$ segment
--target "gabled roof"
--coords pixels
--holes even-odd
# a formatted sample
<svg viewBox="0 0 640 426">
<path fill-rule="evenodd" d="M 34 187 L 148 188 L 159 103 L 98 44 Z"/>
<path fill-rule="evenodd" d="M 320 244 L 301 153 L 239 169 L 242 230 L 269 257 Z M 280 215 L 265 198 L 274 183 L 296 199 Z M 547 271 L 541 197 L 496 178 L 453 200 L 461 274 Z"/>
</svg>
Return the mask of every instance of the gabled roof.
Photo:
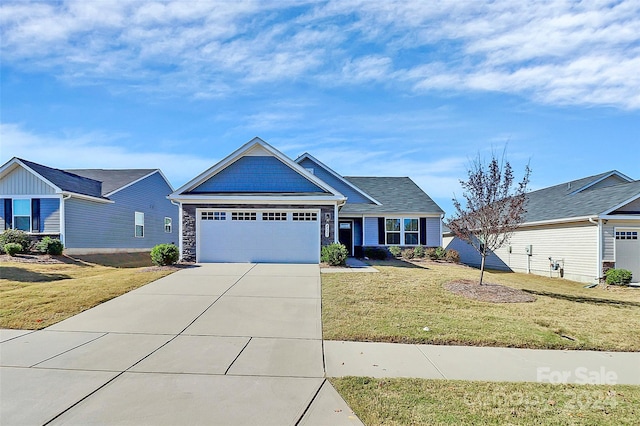
<svg viewBox="0 0 640 426">
<path fill-rule="evenodd" d="M 345 177 L 345 179 L 372 196 L 382 204 L 380 205 L 352 203 L 345 204 L 341 209 L 341 213 L 364 214 L 397 213 L 438 214 L 443 214 L 444 212 L 433 200 L 408 177 Z"/>
<path fill-rule="evenodd" d="M 67 172 L 89 179 L 101 182 L 102 186 L 102 195 L 106 196 L 157 171 L 157 169 L 68 169 Z"/>
<path fill-rule="evenodd" d="M 247 196 L 273 196 L 277 195 L 286 196 L 302 196 L 319 197 L 323 199 L 344 200 L 344 196 L 338 191 L 317 177 L 310 173 L 298 164 L 260 138 L 255 137 L 237 150 L 173 192 L 169 197 L 173 199 L 212 197 L 231 197 L 240 195 Z M 238 191 L 236 187 L 230 191 L 199 191 L 198 187 L 209 182 L 218 174 L 222 175 L 225 170 L 246 157 L 250 156 L 275 158 L 280 161 L 280 167 L 286 167 L 297 174 L 293 175 L 316 187 L 320 192 L 308 193 L 271 193 L 267 189 L 263 188 L 253 193 L 245 191 Z"/>
<path fill-rule="evenodd" d="M 347 180 L 332 169 L 308 153 L 304 153 L 295 160 L 296 164 L 301 164 L 307 159 L 311 161 L 322 168 L 331 176 L 349 188 L 355 191 L 366 199 L 370 200 L 373 204 L 381 205 L 381 203 L 358 187 Z"/>
<path fill-rule="evenodd" d="M 112 170 L 98 169 L 91 169 L 63 170 L 50 167 L 30 161 L 15 157 L 0 168 L 3 172 L 14 166 L 19 165 L 37 175 L 54 188 L 56 192 L 84 196 L 106 201 L 109 195 L 130 185 L 147 176 L 156 172 L 162 174 L 159 169 L 116 169 Z M 170 187 L 171 186 L 164 176 L 162 176 Z"/>
<path fill-rule="evenodd" d="M 610 186 L 596 187 L 596 184 L 601 183 L 605 179 L 612 176 L 621 177 L 625 180 L 630 179 L 616 171 L 612 171 L 560 184 L 528 193 L 527 197 L 525 223 L 548 221 L 573 218 L 596 216 L 607 213 L 614 208 L 632 201 L 640 195 L 640 181 L 634 181 L 614 184 Z"/>
</svg>

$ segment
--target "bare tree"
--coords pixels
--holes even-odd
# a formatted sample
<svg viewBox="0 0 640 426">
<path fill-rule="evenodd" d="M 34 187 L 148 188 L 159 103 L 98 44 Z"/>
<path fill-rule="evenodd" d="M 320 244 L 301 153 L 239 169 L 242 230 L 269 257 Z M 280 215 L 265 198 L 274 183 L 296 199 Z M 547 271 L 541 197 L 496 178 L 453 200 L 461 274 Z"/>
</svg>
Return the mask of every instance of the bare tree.
<svg viewBox="0 0 640 426">
<path fill-rule="evenodd" d="M 515 185 L 512 168 L 509 162 L 504 160 L 504 154 L 499 162 L 494 153 L 488 165 L 483 162 L 480 156 L 472 163 L 468 171 L 468 179 L 460 182 L 464 190 L 463 195 L 466 202 L 464 207 L 454 196 L 453 205 L 456 210 L 454 216 L 445 223 L 456 236 L 474 247 L 481 254 L 481 268 L 479 284 L 482 285 L 485 263 L 487 254 L 498 249 L 508 242 L 511 236 L 524 220 L 527 187 L 531 170 L 527 164 L 522 181 Z"/>
</svg>

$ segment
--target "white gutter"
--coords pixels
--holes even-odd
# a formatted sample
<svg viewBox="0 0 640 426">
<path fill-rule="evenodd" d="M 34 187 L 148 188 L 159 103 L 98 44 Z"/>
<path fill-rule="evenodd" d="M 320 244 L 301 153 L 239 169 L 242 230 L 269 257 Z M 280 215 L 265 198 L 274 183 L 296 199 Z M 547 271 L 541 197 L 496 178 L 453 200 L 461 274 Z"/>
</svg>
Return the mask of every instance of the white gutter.
<svg viewBox="0 0 640 426">
<path fill-rule="evenodd" d="M 60 239 L 64 247 L 65 243 L 66 229 L 65 206 L 65 201 L 71 198 L 71 194 L 62 194 L 60 200 L 60 212 L 59 221 Z"/>
<path fill-rule="evenodd" d="M 335 204 L 334 213 L 334 243 L 339 243 L 339 208 L 343 206 L 347 203 L 347 202 L 346 198 L 344 201 L 339 202 Z"/>
</svg>

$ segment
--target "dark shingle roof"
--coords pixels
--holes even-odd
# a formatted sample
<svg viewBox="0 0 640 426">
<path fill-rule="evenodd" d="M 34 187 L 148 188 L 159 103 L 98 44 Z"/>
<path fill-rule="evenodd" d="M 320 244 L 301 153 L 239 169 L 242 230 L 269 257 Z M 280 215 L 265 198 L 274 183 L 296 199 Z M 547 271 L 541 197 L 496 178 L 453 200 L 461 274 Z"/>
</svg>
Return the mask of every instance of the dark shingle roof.
<svg viewBox="0 0 640 426">
<path fill-rule="evenodd" d="M 588 188 L 580 192 L 576 191 L 612 173 L 607 172 L 601 174 L 580 179 L 531 192 L 527 194 L 526 215 L 525 222 L 534 222 L 568 218 L 599 215 L 640 194 L 640 181 L 627 182 L 599 188 Z"/>
<path fill-rule="evenodd" d="M 348 181 L 359 188 L 382 204 L 382 205 L 358 203 L 351 203 L 347 202 L 341 209 L 341 213 L 365 214 L 370 213 L 421 213 L 440 214 L 445 212 L 421 189 L 408 177 L 343 177 Z"/>
<path fill-rule="evenodd" d="M 105 198 L 105 195 L 125 186 L 157 170 L 155 169 L 122 169 L 118 170 L 92 169 L 72 169 L 66 170 L 56 169 L 26 160 L 22 159 L 17 159 L 25 165 L 62 190 L 62 191 L 90 196 L 100 198 Z"/>
<path fill-rule="evenodd" d="M 86 178 L 96 180 L 102 182 L 102 195 L 108 194 L 133 182 L 155 171 L 157 169 L 74 169 L 66 171 Z"/>
<path fill-rule="evenodd" d="M 19 159 L 25 165 L 59 188 L 64 191 L 95 197 L 102 198 L 102 185 L 100 181 L 77 175 L 71 172 L 66 171 L 45 166 L 40 164 L 25 160 Z"/>
</svg>

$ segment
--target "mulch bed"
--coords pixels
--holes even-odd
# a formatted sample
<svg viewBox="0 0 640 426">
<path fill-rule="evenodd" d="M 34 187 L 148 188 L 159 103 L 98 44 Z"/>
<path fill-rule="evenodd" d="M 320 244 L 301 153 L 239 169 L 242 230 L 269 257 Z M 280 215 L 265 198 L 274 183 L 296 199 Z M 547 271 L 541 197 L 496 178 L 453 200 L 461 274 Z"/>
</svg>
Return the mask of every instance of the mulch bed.
<svg viewBox="0 0 640 426">
<path fill-rule="evenodd" d="M 485 302 L 498 303 L 519 303 L 534 302 L 536 297 L 524 291 L 497 284 L 485 283 L 478 285 L 477 281 L 467 280 L 460 280 L 444 284 L 445 289 L 461 296 L 471 299 Z"/>
<path fill-rule="evenodd" d="M 0 256 L 0 263 L 5 262 L 29 263 L 42 264 L 58 264 L 71 263 L 71 260 L 63 256 L 54 256 L 46 254 L 17 254 L 12 257 L 8 255 L 4 254 Z"/>
</svg>

